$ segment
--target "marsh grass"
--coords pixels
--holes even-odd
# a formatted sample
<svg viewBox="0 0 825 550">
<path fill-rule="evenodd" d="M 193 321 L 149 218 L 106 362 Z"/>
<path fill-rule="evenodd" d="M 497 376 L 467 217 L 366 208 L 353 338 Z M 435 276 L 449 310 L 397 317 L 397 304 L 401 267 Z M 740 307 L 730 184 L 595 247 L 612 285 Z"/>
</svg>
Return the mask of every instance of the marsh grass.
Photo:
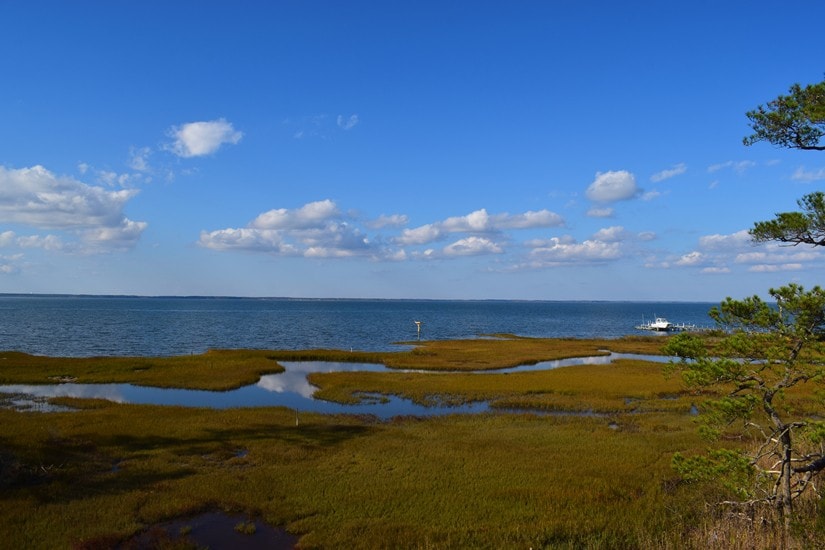
<svg viewBox="0 0 825 550">
<path fill-rule="evenodd" d="M 381 424 L 369 419 L 305 415 L 297 428 L 289 411 L 278 409 L 212 410 L 113 405 L 49 415 L 0 411 L 3 447 L 17 463 L 17 473 L 4 480 L 0 519 L 13 547 L 64 547 L 102 537 L 124 539 L 161 521 L 210 509 L 251 513 L 302 535 L 305 547 L 418 547 L 424 540 L 436 547 L 484 547 L 541 546 L 545 541 L 631 540 L 642 526 L 663 530 L 672 519 L 663 504 L 680 505 L 663 491 L 661 481 L 669 475 L 669 454 L 696 443 L 691 423 L 670 415 L 617 419 L 629 429 L 613 430 L 605 419 L 540 417 L 531 414 L 455 416 L 424 420 L 411 418 Z M 673 427 L 669 432 L 657 429 L 660 423 Z M 238 457 L 239 447 L 249 452 Z"/>
<path fill-rule="evenodd" d="M 499 374 L 482 374 L 441 373 L 437 376 L 427 373 L 405 372 L 347 372 L 315 373 L 309 376 L 310 381 L 319 388 L 314 397 L 345 403 L 358 402 L 360 392 L 401 395 L 423 405 L 458 405 L 474 401 L 489 401 L 495 408 L 608 413 L 663 410 L 688 412 L 693 402 L 693 397 L 686 393 L 678 379 L 662 377 L 662 365 L 636 360 L 620 360 L 608 365 L 586 365 L 531 372 Z"/>
<path fill-rule="evenodd" d="M 674 452 L 699 453 L 706 447 L 685 409 L 702 396 L 684 394 L 677 379 L 662 377 L 662 366 L 638 361 L 619 361 L 611 365 L 567 367 L 550 371 L 509 374 L 333 373 L 315 376 L 328 398 L 349 399 L 364 391 L 408 396 L 422 402 L 461 402 L 487 398 L 498 406 L 522 406 L 542 410 L 604 411 L 607 416 L 517 413 L 396 418 L 384 423 L 367 416 L 302 414 L 296 427 L 294 411 L 281 408 L 208 409 L 114 404 L 101 400 L 60 399 L 75 411 L 40 414 L 0 409 L 0 529 L 9 548 L 109 548 L 170 519 L 190 517 L 208 511 L 246 514 L 299 535 L 302 548 L 709 548 L 702 538 L 719 535 L 723 519 L 708 512 L 703 503 L 722 497 L 709 487 L 683 483 L 669 466 Z M 235 352 L 160 359 L 55 359 L 0 353 L 0 375 L 4 381 L 47 381 L 52 376 L 74 376 L 83 381 L 121 381 L 183 387 L 228 386 L 280 367 L 275 361 L 299 358 L 300 352 Z M 418 354 L 431 366 L 454 364 L 462 354 L 477 365 L 487 350 L 500 358 L 486 363 L 504 366 L 507 347 L 527 346 L 518 357 L 538 361 L 606 349 L 651 354 L 647 339 L 619 349 L 616 341 L 579 343 L 514 339 L 492 346 L 426 344 Z M 380 354 L 311 351 L 305 357 L 378 361 Z M 410 361 L 414 352 L 398 352 Z"/>
<path fill-rule="evenodd" d="M 131 383 L 148 386 L 209 390 L 228 390 L 254 383 L 263 375 L 284 372 L 278 361 L 334 361 L 385 364 L 388 368 L 448 371 L 493 370 L 550 360 L 606 354 L 606 346 L 616 352 L 659 353 L 664 341 L 658 338 L 642 339 L 621 339 L 608 341 L 503 337 L 499 339 L 489 339 L 421 342 L 411 350 L 392 352 L 369 352 L 334 350 L 279 351 L 265 350 L 211 350 L 203 354 L 166 357 L 109 357 L 63 358 L 38 356 L 12 351 L 0 352 L 0 384 L 51 384 L 63 382 L 92 383 Z"/>
<path fill-rule="evenodd" d="M 268 352 L 241 350 L 213 350 L 203 354 L 156 358 L 124 357 L 59 358 L 30 355 L 18 352 L 0 352 L 0 384 L 32 383 L 37 384 L 52 384 L 60 382 L 95 383 L 131 383 L 148 386 L 211 390 L 227 390 L 254 383 L 263 375 L 283 372 L 284 368 L 268 357 Z"/>
</svg>

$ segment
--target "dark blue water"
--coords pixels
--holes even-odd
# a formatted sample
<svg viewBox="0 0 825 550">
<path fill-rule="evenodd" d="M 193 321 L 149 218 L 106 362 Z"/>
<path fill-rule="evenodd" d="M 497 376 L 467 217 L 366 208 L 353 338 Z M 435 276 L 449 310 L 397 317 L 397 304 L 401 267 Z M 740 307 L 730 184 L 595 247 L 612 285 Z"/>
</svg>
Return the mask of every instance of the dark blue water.
<svg viewBox="0 0 825 550">
<path fill-rule="evenodd" d="M 321 300 L 221 298 L 46 296 L 0 295 L 0 349 L 55 356 L 135 355 L 160 356 L 200 353 L 209 349 L 300 349 L 329 348 L 374 351 L 397 349 L 396 343 L 418 338 L 414 321 L 422 321 L 421 339 L 454 339 L 501 333 L 539 337 L 616 338 L 630 334 L 641 334 L 635 326 L 658 315 L 666 317 L 673 323 L 711 326 L 707 313 L 713 303 L 653 302 L 421 301 L 417 300 Z"/>
</svg>

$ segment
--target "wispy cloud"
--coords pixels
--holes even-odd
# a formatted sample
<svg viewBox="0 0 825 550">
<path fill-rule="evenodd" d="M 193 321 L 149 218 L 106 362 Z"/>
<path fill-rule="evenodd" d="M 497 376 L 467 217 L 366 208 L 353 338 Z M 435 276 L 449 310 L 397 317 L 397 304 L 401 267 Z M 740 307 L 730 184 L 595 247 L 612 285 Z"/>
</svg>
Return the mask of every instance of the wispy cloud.
<svg viewBox="0 0 825 550">
<path fill-rule="evenodd" d="M 167 134 L 174 140 L 168 146 L 168 150 L 178 156 L 186 158 L 204 156 L 214 154 L 223 144 L 236 144 L 241 140 L 243 133 L 234 129 L 231 123 L 222 118 L 214 121 L 191 122 L 172 127 Z"/>
<path fill-rule="evenodd" d="M 359 125 L 361 121 L 358 114 L 344 115 L 339 115 L 332 117 L 326 114 L 311 115 L 294 117 L 290 117 L 283 120 L 283 124 L 292 131 L 292 137 L 297 140 L 312 139 L 320 139 L 325 140 L 332 139 L 337 130 L 349 131 Z"/>
<path fill-rule="evenodd" d="M 149 158 L 152 152 L 149 147 L 132 147 L 129 152 L 129 160 L 128 164 L 130 168 L 139 172 L 146 172 L 150 171 Z"/>
<path fill-rule="evenodd" d="M 587 211 L 587 216 L 595 218 L 608 218 L 613 217 L 614 213 L 614 208 L 592 208 Z"/>
<path fill-rule="evenodd" d="M 730 169 L 740 175 L 744 173 L 749 169 L 757 165 L 752 161 L 726 161 L 726 162 L 714 164 L 708 167 L 707 171 L 710 173 L 714 173 L 724 169 Z"/>
<path fill-rule="evenodd" d="M 687 169 L 687 165 L 684 163 L 679 163 L 671 168 L 663 170 L 652 175 L 650 178 L 651 182 L 657 183 L 674 177 L 686 173 Z"/>
<path fill-rule="evenodd" d="M 353 114 L 346 118 L 344 115 L 337 115 L 337 124 L 341 129 L 345 130 L 349 130 L 355 127 L 359 122 L 359 118 L 357 114 Z"/>
<path fill-rule="evenodd" d="M 809 171 L 804 168 L 804 166 L 799 166 L 790 178 L 796 181 L 809 182 L 825 180 L 825 168 Z"/>
</svg>

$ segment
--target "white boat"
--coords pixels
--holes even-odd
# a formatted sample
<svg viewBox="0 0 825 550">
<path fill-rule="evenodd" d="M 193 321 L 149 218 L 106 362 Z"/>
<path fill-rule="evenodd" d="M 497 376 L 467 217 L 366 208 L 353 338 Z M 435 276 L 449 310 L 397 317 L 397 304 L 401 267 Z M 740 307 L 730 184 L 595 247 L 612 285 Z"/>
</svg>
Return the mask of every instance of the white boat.
<svg viewBox="0 0 825 550">
<path fill-rule="evenodd" d="M 665 332 L 674 330 L 678 330 L 675 326 L 666 319 L 662 317 L 656 317 L 654 321 L 649 321 L 635 327 L 640 330 L 659 331 Z"/>
</svg>

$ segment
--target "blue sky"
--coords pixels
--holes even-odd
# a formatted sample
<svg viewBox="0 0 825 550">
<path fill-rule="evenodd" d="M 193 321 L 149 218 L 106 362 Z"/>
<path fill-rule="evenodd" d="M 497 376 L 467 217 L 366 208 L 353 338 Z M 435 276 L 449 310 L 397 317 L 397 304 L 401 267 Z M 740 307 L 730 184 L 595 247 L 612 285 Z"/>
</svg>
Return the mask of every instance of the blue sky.
<svg viewBox="0 0 825 550">
<path fill-rule="evenodd" d="M 825 74 L 825 49 L 816 22 L 825 20 L 825 6 L 817 2 L 314 2 L 51 2 L 4 0 L 0 12 L 0 292 L 392 298 L 648 300 L 712 301 L 758 294 L 785 283 L 822 284 L 825 250 L 752 244 L 745 233 L 753 223 L 796 208 L 796 200 L 825 183 L 825 154 L 741 144 L 749 131 L 745 112 L 786 92 L 791 84 L 820 82 Z"/>
</svg>

